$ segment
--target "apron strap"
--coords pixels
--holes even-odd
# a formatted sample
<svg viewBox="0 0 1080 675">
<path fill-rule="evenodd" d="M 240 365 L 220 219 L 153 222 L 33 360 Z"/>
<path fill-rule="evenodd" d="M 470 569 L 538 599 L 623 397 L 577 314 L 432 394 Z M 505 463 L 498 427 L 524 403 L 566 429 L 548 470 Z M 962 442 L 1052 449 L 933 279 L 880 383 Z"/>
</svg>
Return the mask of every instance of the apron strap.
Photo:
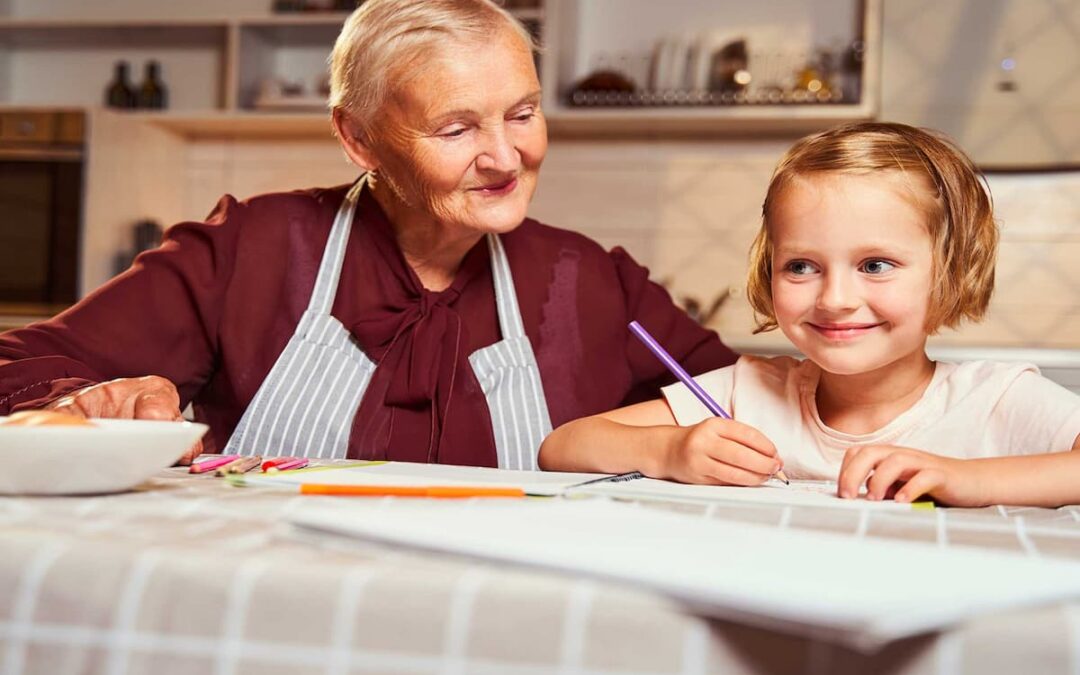
<svg viewBox="0 0 1080 675">
<path fill-rule="evenodd" d="M 347 193 L 344 202 L 337 212 L 324 254 L 321 261 L 315 285 L 307 308 L 309 312 L 321 315 L 329 315 L 335 298 L 345 252 L 358 198 L 363 188 L 368 182 L 369 173 L 365 172 Z"/>
<path fill-rule="evenodd" d="M 520 313 L 515 286 L 506 254 L 498 235 L 488 234 L 487 239 L 492 267 L 498 318 L 503 339 L 523 337 L 525 333 Z"/>
</svg>

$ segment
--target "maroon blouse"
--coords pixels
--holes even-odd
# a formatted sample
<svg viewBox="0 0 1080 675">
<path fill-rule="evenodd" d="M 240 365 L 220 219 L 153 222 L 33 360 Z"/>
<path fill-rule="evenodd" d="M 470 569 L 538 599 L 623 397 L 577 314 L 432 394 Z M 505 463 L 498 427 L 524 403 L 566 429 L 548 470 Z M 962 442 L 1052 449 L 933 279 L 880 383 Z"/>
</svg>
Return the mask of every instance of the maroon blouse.
<svg viewBox="0 0 1080 675">
<path fill-rule="evenodd" d="M 0 335 L 0 414 L 39 407 L 74 389 L 115 378 L 160 374 L 177 384 L 183 406 L 192 401 L 197 419 L 210 424 L 206 450 L 221 450 L 285 345 L 307 305 L 335 214 L 349 186 L 264 195 L 242 202 L 224 196 L 205 223 L 182 223 L 170 228 L 161 247 L 140 256 L 130 269 L 53 319 Z M 483 239 L 468 253 L 450 288 L 436 293 L 424 289 L 396 246 L 391 227 L 369 192 L 359 202 L 332 311 L 378 366 L 358 410 L 350 438 L 349 457 L 495 466 L 496 453 L 486 401 L 468 362 L 468 354 L 501 340 L 488 251 Z M 626 329 L 628 321 L 638 319 L 693 374 L 730 364 L 735 358 L 714 333 L 696 325 L 622 248 L 607 252 L 586 237 L 528 220 L 502 238 L 515 282 L 524 326 L 535 352 L 553 425 L 659 395 L 659 387 L 672 381 L 662 366 Z"/>
</svg>

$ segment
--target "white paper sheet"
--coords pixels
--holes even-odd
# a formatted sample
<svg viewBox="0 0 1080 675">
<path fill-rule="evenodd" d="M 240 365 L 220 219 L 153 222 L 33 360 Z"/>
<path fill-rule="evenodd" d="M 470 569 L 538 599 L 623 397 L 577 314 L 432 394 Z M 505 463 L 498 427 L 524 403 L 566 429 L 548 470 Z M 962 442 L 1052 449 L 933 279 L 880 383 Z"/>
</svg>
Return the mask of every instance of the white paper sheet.
<svg viewBox="0 0 1080 675">
<path fill-rule="evenodd" d="M 270 474 L 247 474 L 242 478 L 245 484 L 253 486 L 296 486 L 305 483 L 350 485 L 429 486 L 519 487 L 531 496 L 557 496 L 569 493 L 621 498 L 704 503 L 723 502 L 742 502 L 854 509 L 911 510 L 911 505 L 889 501 L 873 502 L 864 499 L 844 500 L 837 498 L 835 482 L 793 480 L 789 486 L 774 480 L 761 487 L 745 487 L 690 485 L 648 478 L 614 482 L 590 482 L 612 475 L 603 474 L 505 470 L 492 468 L 401 462 L 375 462 L 341 467 L 326 467 Z"/>
<path fill-rule="evenodd" d="M 245 474 L 243 483 L 254 486 L 297 486 L 301 484 L 378 485 L 402 487 L 440 486 L 517 487 L 534 496 L 556 496 L 562 494 L 567 487 L 608 475 L 601 474 L 524 471 L 462 466 L 401 462 L 384 462 L 336 468 L 319 468 L 270 474 Z"/>
<path fill-rule="evenodd" d="M 572 492 L 628 499 L 641 499 L 703 503 L 724 502 L 742 502 L 849 509 L 908 510 L 913 508 L 911 504 L 899 503 L 888 500 L 874 502 L 861 497 L 853 500 L 841 499 L 836 496 L 837 487 L 834 482 L 792 480 L 789 486 L 777 480 L 770 481 L 764 485 L 754 487 L 691 485 L 647 478 L 629 481 L 596 483 L 572 489 Z M 933 505 L 928 502 L 916 508 L 929 508 Z"/>
<path fill-rule="evenodd" d="M 892 640 L 940 628 L 990 611 L 1080 598 L 1080 565 L 966 548 L 943 549 L 924 544 L 844 537 L 820 532 L 787 530 L 707 519 L 598 500 L 473 500 L 465 502 L 390 499 L 372 502 L 347 500 L 332 505 L 304 506 L 291 520 L 300 528 L 558 570 L 629 583 L 664 593 L 707 615 L 844 643 L 870 651 Z"/>
</svg>

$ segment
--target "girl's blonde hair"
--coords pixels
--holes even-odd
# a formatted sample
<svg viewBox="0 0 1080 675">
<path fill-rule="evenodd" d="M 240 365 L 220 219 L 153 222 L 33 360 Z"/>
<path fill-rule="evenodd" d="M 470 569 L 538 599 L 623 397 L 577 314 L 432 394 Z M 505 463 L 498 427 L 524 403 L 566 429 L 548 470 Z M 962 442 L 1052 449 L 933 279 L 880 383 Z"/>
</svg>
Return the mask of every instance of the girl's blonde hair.
<svg viewBox="0 0 1080 675">
<path fill-rule="evenodd" d="M 783 156 L 773 173 L 762 209 L 762 225 L 750 249 L 747 294 L 757 322 L 755 333 L 777 328 L 772 295 L 772 243 L 769 224 L 776 204 L 786 190 L 797 178 L 824 173 L 865 175 L 877 171 L 899 172 L 927 186 L 912 193 L 928 216 L 926 222 L 933 244 L 933 279 L 926 330 L 932 334 L 943 326 L 955 327 L 966 318 L 977 322 L 984 316 L 993 291 L 998 229 L 993 217 L 992 200 L 984 178 L 968 157 L 954 143 L 939 133 L 895 123 L 864 122 L 847 124 L 801 139 Z M 930 189 L 926 199 L 915 196 L 926 192 Z"/>
<path fill-rule="evenodd" d="M 479 42 L 488 41 L 501 30 L 508 28 L 534 51 L 536 46 L 530 34 L 511 14 L 491 0 L 366 0 L 346 21 L 330 56 L 330 110 L 347 112 L 363 125 L 371 123 L 387 96 L 395 87 L 394 80 L 405 77 L 417 58 L 436 45 L 450 39 Z"/>
</svg>

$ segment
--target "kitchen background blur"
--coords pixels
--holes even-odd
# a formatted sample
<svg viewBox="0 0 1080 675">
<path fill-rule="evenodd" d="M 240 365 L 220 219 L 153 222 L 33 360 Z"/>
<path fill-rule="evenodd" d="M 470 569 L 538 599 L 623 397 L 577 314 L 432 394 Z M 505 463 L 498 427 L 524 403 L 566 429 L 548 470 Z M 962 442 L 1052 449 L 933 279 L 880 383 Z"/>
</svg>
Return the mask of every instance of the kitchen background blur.
<svg viewBox="0 0 1080 675">
<path fill-rule="evenodd" d="M 846 120 L 875 118 L 937 128 L 955 137 L 987 172 L 1003 234 L 994 303 L 987 321 L 935 337 L 934 350 L 942 356 L 1032 358 L 1059 380 L 1080 390 L 1080 7 L 1076 0 L 508 0 L 507 5 L 545 45 L 538 58 L 552 143 L 531 214 L 542 221 L 583 232 L 606 246 L 624 246 L 687 307 L 739 350 L 776 353 L 790 348 L 779 333 L 752 336 L 752 320 L 742 289 L 747 248 L 759 223 L 760 205 L 772 166 L 794 138 Z M 244 198 L 261 192 L 343 183 L 356 177 L 330 133 L 325 107 L 325 60 L 352 0 L 0 0 L 0 328 L 25 324 L 93 290 L 127 264 L 136 251 L 156 244 L 159 226 L 204 217 L 223 193 Z"/>
</svg>

